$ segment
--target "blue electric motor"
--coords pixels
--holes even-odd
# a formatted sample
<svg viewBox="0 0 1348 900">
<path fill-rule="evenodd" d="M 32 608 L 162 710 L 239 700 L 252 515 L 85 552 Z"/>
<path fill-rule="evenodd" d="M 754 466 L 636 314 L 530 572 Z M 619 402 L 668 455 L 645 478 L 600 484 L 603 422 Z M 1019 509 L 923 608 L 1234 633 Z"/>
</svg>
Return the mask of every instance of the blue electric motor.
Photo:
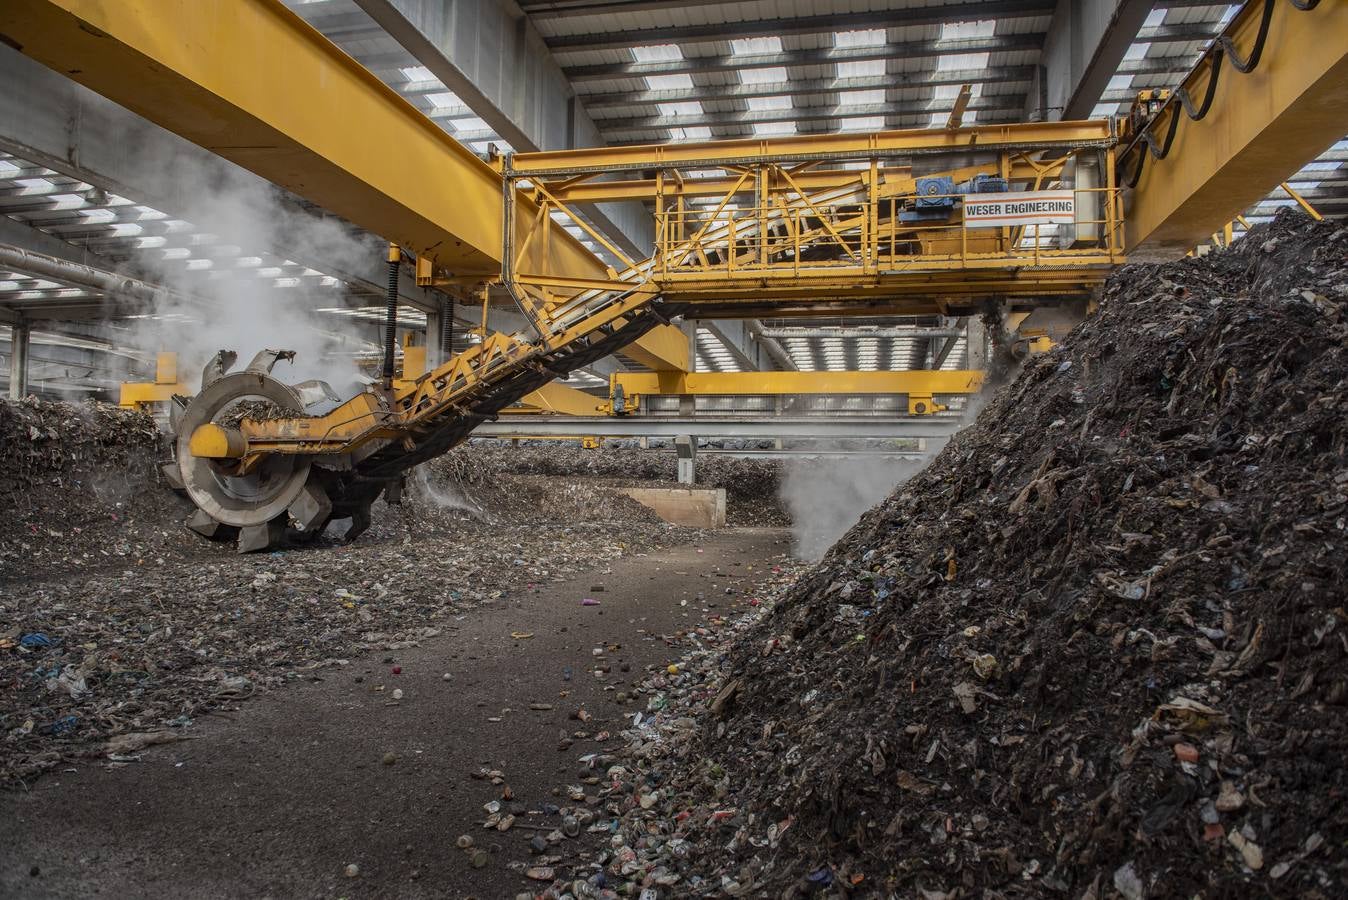
<svg viewBox="0 0 1348 900">
<path fill-rule="evenodd" d="M 954 207 L 955 199 L 952 195 L 956 193 L 953 179 L 947 176 L 936 176 L 932 177 L 919 177 L 916 181 L 916 190 L 917 196 L 914 206 L 918 209 L 950 209 Z"/>
</svg>

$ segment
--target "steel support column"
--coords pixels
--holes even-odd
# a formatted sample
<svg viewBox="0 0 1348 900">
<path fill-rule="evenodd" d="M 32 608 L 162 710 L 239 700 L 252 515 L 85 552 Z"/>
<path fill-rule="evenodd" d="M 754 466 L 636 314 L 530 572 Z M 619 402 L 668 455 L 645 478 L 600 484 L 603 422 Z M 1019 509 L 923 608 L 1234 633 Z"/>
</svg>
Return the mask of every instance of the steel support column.
<svg viewBox="0 0 1348 900">
<path fill-rule="evenodd" d="M 11 400 L 21 400 L 26 396 L 28 389 L 28 377 L 31 327 L 29 323 L 21 321 L 10 326 L 10 348 L 9 385 L 8 395 Z"/>
<path fill-rule="evenodd" d="M 1150 0 L 1095 0 L 1085 3 L 1074 0 L 1059 0 L 1044 45 L 1039 66 L 1026 103 L 1026 117 L 1030 120 L 1078 119 L 1090 116 L 1111 78 L 1118 70 L 1128 48 L 1136 38 L 1153 4 Z"/>
<path fill-rule="evenodd" d="M 972 316 L 967 319 L 966 347 L 967 365 L 969 369 L 986 370 L 990 356 L 989 350 L 987 329 L 980 317 Z"/>
</svg>

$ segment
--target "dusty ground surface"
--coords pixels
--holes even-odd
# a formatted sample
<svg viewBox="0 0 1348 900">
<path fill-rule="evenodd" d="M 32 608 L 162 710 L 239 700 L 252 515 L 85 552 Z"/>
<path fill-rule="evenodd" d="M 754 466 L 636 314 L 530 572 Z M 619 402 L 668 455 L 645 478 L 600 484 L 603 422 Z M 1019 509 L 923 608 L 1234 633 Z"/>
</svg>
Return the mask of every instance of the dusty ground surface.
<svg viewBox="0 0 1348 900">
<path fill-rule="evenodd" d="M 570 805 L 551 791 L 561 783 L 581 784 L 597 774 L 575 761 L 578 754 L 606 751 L 625 717 L 645 706 L 614 699 L 644 677 L 648 666 L 661 670 L 696 638 L 693 628 L 708 617 L 747 607 L 789 543 L 783 531 L 737 530 L 645 555 L 624 556 L 571 580 L 512 594 L 505 600 L 445 618 L 444 633 L 405 650 L 368 652 L 310 673 L 282 689 L 245 702 L 221 702 L 182 732 L 189 740 L 139 751 L 133 763 L 77 758 L 25 788 L 0 795 L 0 895 L 38 897 L 407 897 L 510 897 L 530 884 L 509 864 L 529 859 L 530 822 L 556 827 L 559 816 L 528 815 L 546 803 Z M 506 784 L 522 810 L 518 826 L 505 833 L 483 830 L 484 803 L 501 797 Z M 550 851 L 579 864 L 578 851 L 608 844 L 605 835 L 582 834 Z M 478 869 L 455 841 L 466 832 L 490 858 Z M 483 768 L 503 772 L 504 786 L 471 777 Z M 601 678 L 592 671 L 600 663 L 612 669 Z M 343 874 L 351 863 L 360 868 L 355 879 Z M 592 718 L 571 718 L 581 708 Z"/>
</svg>

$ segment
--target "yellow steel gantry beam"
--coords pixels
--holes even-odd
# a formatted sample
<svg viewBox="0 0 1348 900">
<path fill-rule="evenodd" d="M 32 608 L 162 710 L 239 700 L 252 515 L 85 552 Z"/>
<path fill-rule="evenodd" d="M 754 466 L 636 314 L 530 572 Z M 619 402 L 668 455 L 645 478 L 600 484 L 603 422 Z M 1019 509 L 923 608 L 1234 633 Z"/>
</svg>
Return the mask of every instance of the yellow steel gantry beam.
<svg viewBox="0 0 1348 900">
<path fill-rule="evenodd" d="M 1208 112 L 1198 120 L 1191 119 L 1174 95 L 1146 129 L 1158 149 L 1169 146 L 1163 159 L 1154 158 L 1143 137 L 1120 148 L 1117 169 L 1128 184 L 1141 159 L 1145 159 L 1128 207 L 1125 230 L 1128 255 L 1134 259 L 1168 259 L 1183 256 L 1345 135 L 1348 123 L 1348 2 L 1325 0 L 1304 10 L 1289 0 L 1255 0 L 1245 5 L 1223 34 L 1244 63 L 1251 61 L 1262 30 L 1266 36 L 1255 66 L 1249 73 L 1237 71 L 1229 49 L 1220 38 L 1182 84 L 1196 110 L 1203 106 L 1212 81 L 1214 53 L 1219 50 L 1223 56 Z"/>
<path fill-rule="evenodd" d="M 156 373 L 154 382 L 125 382 L 120 385 L 118 406 L 136 408 L 168 403 L 174 395 L 190 395 L 194 389 L 179 380 L 177 353 L 170 351 L 160 351 L 156 358 Z"/>
<path fill-rule="evenodd" d="M 457 278 L 498 278 L 500 271 L 504 215 L 500 174 L 277 0 L 5 0 L 0 5 L 0 40 L 160 125 L 437 264 Z M 561 227 L 548 223 L 549 240 L 536 242 L 531 256 L 551 270 L 603 278 L 607 267 Z M 687 367 L 687 350 L 664 357 L 671 341 L 657 333 L 640 340 L 634 353 L 658 368 Z M 530 220 L 533 201 L 520 197 L 522 230 Z"/>
<path fill-rule="evenodd" d="M 807 394 L 976 394 L 981 388 L 986 373 L 978 370 L 908 370 L 904 371 L 782 371 L 760 372 L 616 373 L 610 376 L 611 387 L 621 386 L 625 395 L 736 395 Z"/>
<path fill-rule="evenodd" d="M 950 129 L 915 129 L 858 134 L 831 134 L 702 142 L 684 142 L 661 145 L 632 145 L 514 154 L 509 161 L 510 170 L 516 175 L 559 176 L 585 173 L 666 168 L 744 166 L 826 160 L 839 161 L 897 157 L 912 153 L 957 155 L 960 151 L 979 152 L 1007 149 L 1039 152 L 1056 148 L 1109 147 L 1115 142 L 1112 120 L 1094 120 L 981 125 Z"/>
<path fill-rule="evenodd" d="M 536 413 L 541 412 L 574 416 L 593 416 L 600 413 L 605 403 L 603 399 L 557 382 L 553 382 L 525 396 L 520 401 L 521 408 L 508 408 L 502 413 Z"/>
<path fill-rule="evenodd" d="M 928 415 L 948 409 L 935 399 L 941 395 L 977 393 L 982 387 L 986 373 L 978 370 L 909 370 L 905 371 L 792 371 L 772 372 L 616 373 L 610 377 L 610 402 L 607 412 L 622 414 L 642 410 L 641 398 L 656 395 L 726 396 L 823 394 L 838 395 L 906 395 L 909 415 Z"/>
</svg>

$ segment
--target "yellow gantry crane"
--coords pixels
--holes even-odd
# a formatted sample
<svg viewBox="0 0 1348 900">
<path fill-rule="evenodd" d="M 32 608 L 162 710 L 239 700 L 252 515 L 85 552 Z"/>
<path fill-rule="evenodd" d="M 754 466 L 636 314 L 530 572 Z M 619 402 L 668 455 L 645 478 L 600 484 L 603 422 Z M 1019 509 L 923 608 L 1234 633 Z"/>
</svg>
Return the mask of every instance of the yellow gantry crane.
<svg viewBox="0 0 1348 900">
<path fill-rule="evenodd" d="M 0 11 L 0 39 L 171 130 L 390 240 L 390 274 L 406 255 L 415 259 L 420 281 L 483 297 L 494 284 L 528 317 L 534 335 L 494 334 L 417 378 L 394 381 L 390 329 L 382 381 L 320 416 L 305 416 L 305 394 L 270 374 L 281 353 L 267 350 L 238 372 L 219 361 L 177 420 L 177 472 L 198 509 L 191 526 L 213 536 L 238 534 L 242 550 L 264 549 L 291 533 L 315 535 L 332 519 L 351 518 L 351 538 L 367 526 L 371 501 L 406 470 L 455 446 L 482 422 L 559 377 L 620 350 L 652 369 L 651 385 L 690 380 L 687 337 L 668 323 L 673 316 L 720 317 L 975 313 L 992 303 L 1030 307 L 1088 295 L 1127 256 L 1181 256 L 1343 134 L 1348 120 L 1348 19 L 1343 2 L 1268 0 L 1247 4 L 1181 87 L 1134 120 L 1050 122 L 915 130 L 511 154 L 484 163 L 275 0 L 8 0 Z M 648 258 L 634 259 L 586 222 L 586 204 L 640 200 L 653 211 L 655 244 Z M 610 268 L 567 233 L 561 222 L 571 221 L 621 261 Z M 981 373 L 937 373 L 962 392 Z"/>
</svg>

